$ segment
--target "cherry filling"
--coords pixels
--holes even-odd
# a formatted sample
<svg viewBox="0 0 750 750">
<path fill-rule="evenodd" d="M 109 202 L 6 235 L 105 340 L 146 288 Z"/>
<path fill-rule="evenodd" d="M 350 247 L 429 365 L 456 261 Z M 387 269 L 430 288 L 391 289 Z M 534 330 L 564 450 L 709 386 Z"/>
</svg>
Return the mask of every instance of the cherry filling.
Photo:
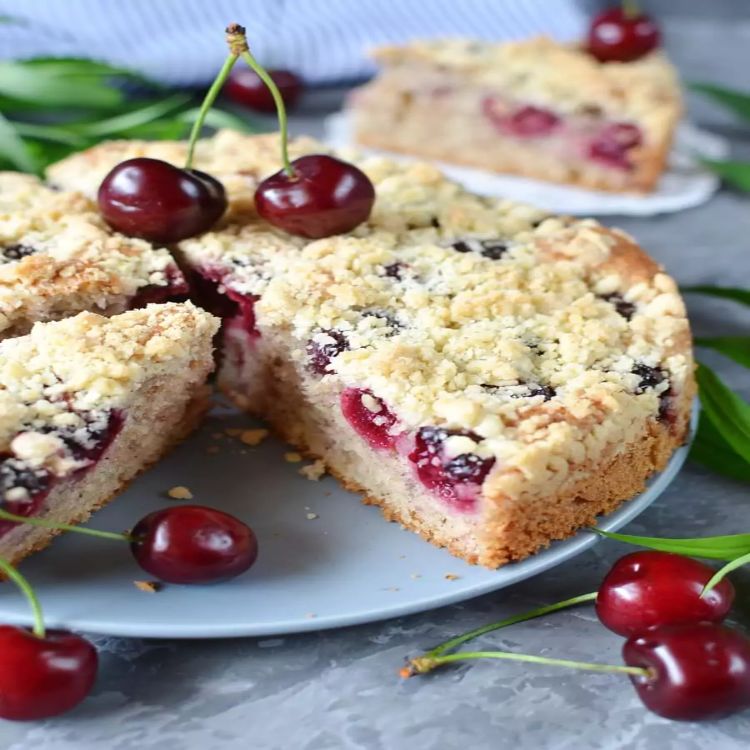
<svg viewBox="0 0 750 750">
<path fill-rule="evenodd" d="M 57 477 L 45 468 L 32 468 L 25 462 L 8 453 L 0 455 L 0 498 L 3 509 L 11 513 L 22 516 L 31 516 L 35 514 L 54 485 L 64 479 L 81 477 L 95 465 L 112 443 L 121 429 L 124 422 L 124 416 L 119 411 L 111 411 L 104 414 L 87 413 L 81 414 L 86 424 L 76 429 L 44 428 L 38 431 L 55 435 L 64 443 L 72 458 L 86 464 L 64 477 Z M 26 490 L 25 496 L 18 499 L 6 499 L 8 491 L 15 488 Z M 11 522 L 0 521 L 0 537 L 17 525 Z"/>
<path fill-rule="evenodd" d="M 129 309 L 138 309 L 152 303 L 160 303 L 172 300 L 176 301 L 186 299 L 189 289 L 186 279 L 176 266 L 168 266 L 165 271 L 167 283 L 163 285 L 148 285 L 139 289 L 130 302 Z"/>
<path fill-rule="evenodd" d="M 482 101 L 482 112 L 500 132 L 520 138 L 535 138 L 549 135 L 561 125 L 561 119 L 554 113 L 547 109 L 531 105 L 527 105 L 514 109 L 509 109 L 499 100 L 489 95 Z"/>
<path fill-rule="evenodd" d="M 327 329 L 321 331 L 308 341 L 306 348 L 309 369 L 315 374 L 324 375 L 331 372 L 331 360 L 340 353 L 351 348 L 348 339 L 342 331 L 335 329 Z"/>
<path fill-rule="evenodd" d="M 222 292 L 218 291 L 228 273 L 223 269 L 202 269 L 200 273 L 192 273 L 190 280 L 190 287 L 197 304 L 226 321 L 227 325 L 239 328 L 246 332 L 252 337 L 261 336 L 256 326 L 255 304 L 259 298 L 255 295 L 246 295 L 228 288 Z"/>
<path fill-rule="evenodd" d="M 347 388 L 342 393 L 340 399 L 341 410 L 344 416 L 358 434 L 375 450 L 392 450 L 395 446 L 396 436 L 390 433 L 398 420 L 381 399 L 373 395 L 370 391 L 356 388 Z"/>
<path fill-rule="evenodd" d="M 4 261 L 11 262 L 16 261 L 33 254 L 37 252 L 37 249 L 31 246 L 22 244 L 12 244 L 0 248 L 0 262 Z"/>
<path fill-rule="evenodd" d="M 593 160 L 610 167 L 625 169 L 630 169 L 632 165 L 629 154 L 630 150 L 642 144 L 642 135 L 640 129 L 634 125 L 626 123 L 610 123 L 601 130 L 589 143 L 587 155 Z"/>
<path fill-rule="evenodd" d="M 617 313 L 629 321 L 632 318 L 636 311 L 636 304 L 627 301 L 620 295 L 616 293 L 606 295 L 602 295 L 601 298 L 614 306 Z"/>
<path fill-rule="evenodd" d="M 446 456 L 445 443 L 448 438 L 454 436 L 462 436 L 475 440 L 479 440 L 478 436 L 468 431 L 460 430 L 450 430 L 431 426 L 421 427 L 416 436 L 414 448 L 407 457 L 414 463 L 417 475 L 423 485 L 443 499 L 459 505 L 464 509 L 475 501 L 485 478 L 495 462 L 495 458 L 483 458 L 473 453 L 463 453 L 453 457 Z"/>
<path fill-rule="evenodd" d="M 640 394 L 645 392 L 645 390 L 653 388 L 665 381 L 666 377 L 664 373 L 661 369 L 638 363 L 633 367 L 632 372 L 640 377 L 641 379 L 636 389 L 636 394 Z M 669 388 L 659 394 L 659 406 L 658 417 L 659 421 L 674 422 L 674 415 L 671 408 L 672 396 L 672 390 Z"/>
<path fill-rule="evenodd" d="M 456 252 L 463 253 L 475 252 L 486 258 L 493 260 L 500 260 L 509 249 L 508 243 L 500 239 L 487 239 L 467 238 L 452 243 L 451 246 Z"/>
</svg>

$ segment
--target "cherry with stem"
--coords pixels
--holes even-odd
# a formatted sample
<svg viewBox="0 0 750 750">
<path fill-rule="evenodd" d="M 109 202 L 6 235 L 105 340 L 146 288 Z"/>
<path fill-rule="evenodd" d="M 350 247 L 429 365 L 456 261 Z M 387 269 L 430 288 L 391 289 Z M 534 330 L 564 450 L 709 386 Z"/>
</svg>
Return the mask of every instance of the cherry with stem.
<svg viewBox="0 0 750 750">
<path fill-rule="evenodd" d="M 0 509 L 0 520 L 57 530 L 65 531 L 129 543 L 131 552 L 136 561 L 144 570 L 165 582 L 184 584 L 211 583 L 230 579 L 239 575 L 251 567 L 257 558 L 258 546 L 256 536 L 250 527 L 238 519 L 220 510 L 198 505 L 182 505 L 152 512 L 140 520 L 129 534 L 104 531 L 59 523 L 16 515 Z"/>
<path fill-rule="evenodd" d="M 255 59 L 248 48 L 244 27 L 234 24 L 227 28 L 228 38 L 232 36 L 231 50 L 239 55 L 267 86 L 275 103 L 279 122 L 282 169 L 263 180 L 256 189 L 255 202 L 257 213 L 271 224 L 291 234 L 316 239 L 349 232 L 368 219 L 375 201 L 375 189 L 369 178 L 355 165 L 325 154 L 309 154 L 290 161 L 288 149 L 288 125 L 285 105 L 278 87 L 266 70 Z"/>
<path fill-rule="evenodd" d="M 638 3 L 634 0 L 623 0 L 620 7 L 611 8 L 600 13 L 592 20 L 588 34 L 587 48 L 590 54 L 601 62 L 631 62 L 643 57 L 658 47 L 662 38 L 658 26 L 649 16 L 641 12 Z"/>
<path fill-rule="evenodd" d="M 90 692 L 95 681 L 98 668 L 98 656 L 95 648 L 90 642 L 70 632 L 58 630 L 48 631 L 45 627 L 42 609 L 33 588 L 23 575 L 4 559 L 0 558 L 0 572 L 15 583 L 27 599 L 32 611 L 34 624 L 31 631 L 21 627 L 0 624 L 0 717 L 11 720 L 39 720 L 62 714 L 77 706 Z"/>
</svg>

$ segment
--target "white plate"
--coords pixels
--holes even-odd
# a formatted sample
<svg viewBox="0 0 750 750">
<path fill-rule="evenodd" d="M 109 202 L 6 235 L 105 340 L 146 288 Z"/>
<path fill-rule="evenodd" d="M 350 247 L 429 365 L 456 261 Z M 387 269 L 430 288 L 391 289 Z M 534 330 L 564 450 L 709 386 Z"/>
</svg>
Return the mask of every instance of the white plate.
<svg viewBox="0 0 750 750">
<path fill-rule="evenodd" d="M 716 192 L 720 183 L 718 178 L 699 164 L 695 156 L 713 159 L 723 159 L 729 154 L 729 145 L 725 138 L 699 129 L 688 123 L 681 123 L 677 130 L 674 147 L 669 160 L 669 167 L 653 193 L 646 195 L 616 194 L 548 183 L 509 175 L 503 175 L 441 162 L 435 162 L 446 175 L 478 194 L 506 198 L 529 203 L 552 212 L 584 216 L 611 215 L 647 216 L 687 209 L 704 203 Z M 325 122 L 326 142 L 335 147 L 348 147 L 353 145 L 351 121 L 346 111 L 328 117 Z M 395 159 L 407 160 L 411 157 L 388 153 Z M 363 152 L 386 153 L 362 148 Z"/>
<path fill-rule="evenodd" d="M 196 502 L 223 508 L 247 520 L 256 531 L 260 546 L 259 561 L 249 572 L 231 582 L 210 586 L 167 586 L 156 594 L 141 592 L 132 583 L 149 577 L 133 562 L 126 544 L 69 534 L 23 564 L 23 570 L 39 593 L 48 626 L 125 636 L 184 638 L 209 638 L 281 634 L 364 623 L 434 608 L 500 589 L 553 567 L 594 545 L 598 537 L 586 531 L 524 561 L 492 571 L 466 564 L 395 525 L 385 522 L 376 508 L 364 506 L 329 477 L 317 483 L 298 475 L 300 465 L 284 461 L 285 445 L 271 439 L 252 449 L 222 432 L 229 427 L 248 427 L 248 417 L 219 406 L 199 432 L 138 481 L 115 502 L 95 516 L 92 526 L 113 530 L 129 529 L 144 513 L 177 501 L 167 499 L 164 492 L 178 484 L 191 488 Z M 677 450 L 665 471 L 653 479 L 645 492 L 602 521 L 599 527 L 611 531 L 624 525 L 650 505 L 674 478 L 687 456 L 687 446 Z M 30 624 L 28 605 L 12 585 L 0 585 L 0 622 Z M 208 452 L 209 446 L 220 446 L 219 453 Z"/>
</svg>

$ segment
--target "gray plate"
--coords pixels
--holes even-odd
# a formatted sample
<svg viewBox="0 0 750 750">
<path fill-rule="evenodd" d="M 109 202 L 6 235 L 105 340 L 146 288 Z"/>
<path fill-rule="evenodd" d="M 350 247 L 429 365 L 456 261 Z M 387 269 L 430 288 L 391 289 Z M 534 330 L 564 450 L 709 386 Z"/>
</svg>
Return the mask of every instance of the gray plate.
<svg viewBox="0 0 750 750">
<path fill-rule="evenodd" d="M 195 494 L 193 502 L 220 507 L 246 520 L 256 531 L 260 545 L 259 561 L 248 573 L 230 582 L 212 586 L 168 586 L 154 595 L 137 590 L 132 581 L 149 577 L 134 562 L 125 543 L 68 534 L 22 566 L 40 596 L 48 626 L 135 637 L 206 638 L 281 634 L 358 624 L 436 608 L 505 587 L 556 566 L 592 546 L 598 537 L 590 532 L 581 533 L 526 560 L 492 571 L 468 565 L 381 518 L 379 510 L 364 506 L 329 477 L 315 483 L 298 474 L 300 465 L 284 461 L 285 445 L 270 439 L 253 449 L 222 433 L 228 427 L 248 427 L 248 418 L 224 407 L 215 409 L 200 431 L 94 518 L 92 527 L 115 530 L 129 529 L 143 514 L 176 501 L 165 498 L 168 488 L 184 484 Z M 665 471 L 652 479 L 646 491 L 600 523 L 602 530 L 617 530 L 649 506 L 671 482 L 687 457 L 687 446 L 676 451 Z M 30 624 L 30 612 L 24 599 L 11 585 L 0 586 L 0 622 Z M 208 452 L 209 446 L 219 446 L 219 452 Z"/>
</svg>

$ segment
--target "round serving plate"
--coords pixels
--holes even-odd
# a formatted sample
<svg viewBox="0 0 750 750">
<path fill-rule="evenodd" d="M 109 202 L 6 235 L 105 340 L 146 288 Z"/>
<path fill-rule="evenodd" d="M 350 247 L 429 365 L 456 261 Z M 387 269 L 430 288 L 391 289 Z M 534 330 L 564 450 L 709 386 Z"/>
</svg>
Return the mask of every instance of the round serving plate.
<svg viewBox="0 0 750 750">
<path fill-rule="evenodd" d="M 167 585 L 154 594 L 138 589 L 133 582 L 149 577 L 133 561 L 126 544 L 69 533 L 56 540 L 49 549 L 27 560 L 22 567 L 40 597 L 48 626 L 122 636 L 182 638 L 211 638 L 284 634 L 365 623 L 432 609 L 503 588 L 557 566 L 594 545 L 598 537 L 587 530 L 529 558 L 494 571 L 466 564 L 394 524 L 385 522 L 376 508 L 366 506 L 329 477 L 314 482 L 298 473 L 308 462 L 290 462 L 284 454 L 290 449 L 271 437 L 256 447 L 245 446 L 234 432 L 253 426 L 249 419 L 227 407 L 216 407 L 202 428 L 92 520 L 91 527 L 113 530 L 129 529 L 143 514 L 174 502 L 165 493 L 174 486 L 187 486 L 194 495 L 193 502 L 219 507 L 245 519 L 256 530 L 260 547 L 259 561 L 249 572 L 232 581 L 210 586 Z M 600 528 L 611 531 L 622 527 L 653 503 L 675 477 L 688 454 L 688 445 L 677 450 L 664 471 L 652 478 L 644 492 L 601 521 Z M 0 622 L 30 624 L 28 604 L 13 585 L 0 586 Z"/>
</svg>

